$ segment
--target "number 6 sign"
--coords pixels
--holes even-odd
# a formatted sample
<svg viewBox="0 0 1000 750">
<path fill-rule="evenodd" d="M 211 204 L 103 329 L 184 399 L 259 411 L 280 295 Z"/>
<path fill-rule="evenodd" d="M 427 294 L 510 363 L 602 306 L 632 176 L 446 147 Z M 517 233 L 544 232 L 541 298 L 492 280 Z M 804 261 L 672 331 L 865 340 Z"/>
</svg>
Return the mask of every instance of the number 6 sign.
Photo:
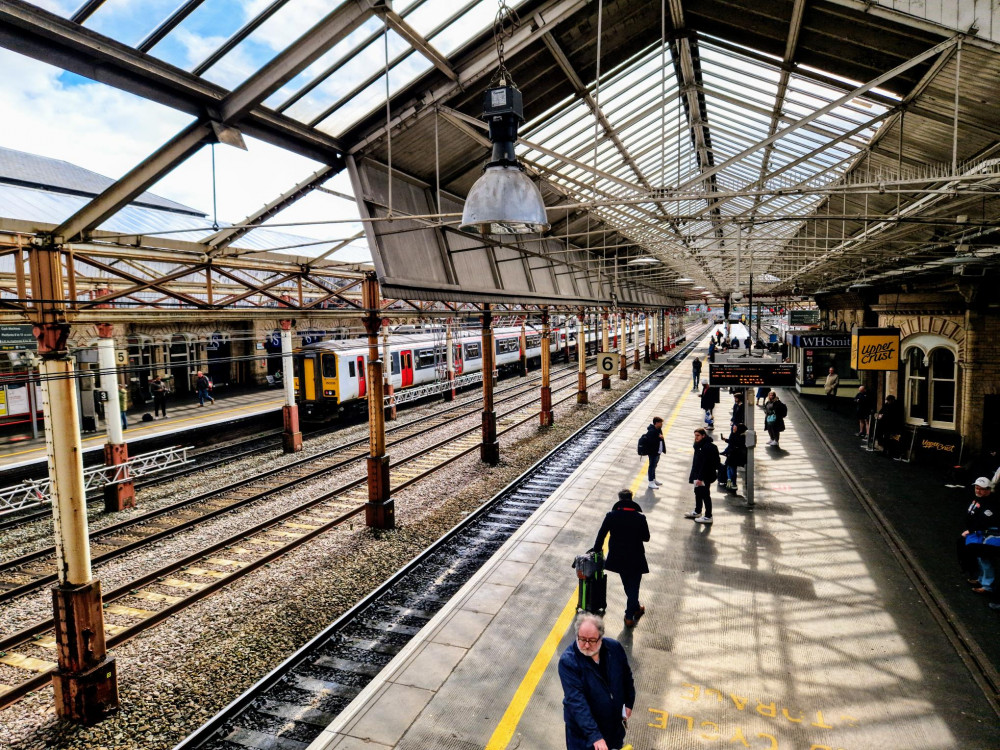
<svg viewBox="0 0 1000 750">
<path fill-rule="evenodd" d="M 600 352 L 597 357 L 597 373 L 604 375 L 611 375 L 616 373 L 619 368 L 619 354 L 612 352 Z"/>
</svg>

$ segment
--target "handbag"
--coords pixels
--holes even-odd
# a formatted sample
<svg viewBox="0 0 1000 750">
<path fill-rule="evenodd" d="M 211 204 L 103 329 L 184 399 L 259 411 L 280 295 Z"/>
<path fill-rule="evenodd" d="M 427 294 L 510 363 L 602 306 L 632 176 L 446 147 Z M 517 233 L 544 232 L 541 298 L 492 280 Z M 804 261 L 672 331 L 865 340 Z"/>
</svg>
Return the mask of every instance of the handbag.
<svg viewBox="0 0 1000 750">
<path fill-rule="evenodd" d="M 766 425 L 770 425 L 776 423 L 777 419 L 777 415 L 773 413 L 766 415 L 765 422 Z"/>
</svg>

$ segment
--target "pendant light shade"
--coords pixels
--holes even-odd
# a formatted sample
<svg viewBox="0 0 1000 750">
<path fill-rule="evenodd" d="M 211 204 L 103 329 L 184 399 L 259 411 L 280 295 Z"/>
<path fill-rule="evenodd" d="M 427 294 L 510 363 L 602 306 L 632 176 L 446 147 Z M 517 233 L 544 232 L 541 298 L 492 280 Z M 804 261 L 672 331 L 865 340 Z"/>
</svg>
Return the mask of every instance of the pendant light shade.
<svg viewBox="0 0 1000 750">
<path fill-rule="evenodd" d="M 549 229 L 544 202 L 536 186 L 519 166 L 488 165 L 483 174 L 472 187 L 465 204 L 460 229 L 469 232 L 500 235 L 539 233 Z"/>
<path fill-rule="evenodd" d="M 489 235 L 514 235 L 545 232 L 549 227 L 544 202 L 536 186 L 525 173 L 514 152 L 518 126 L 524 120 L 521 92 L 501 79 L 500 85 L 485 91 L 483 119 L 487 121 L 492 148 L 492 158 L 485 166 L 483 174 L 472 187 L 464 206 L 460 230 Z"/>
</svg>

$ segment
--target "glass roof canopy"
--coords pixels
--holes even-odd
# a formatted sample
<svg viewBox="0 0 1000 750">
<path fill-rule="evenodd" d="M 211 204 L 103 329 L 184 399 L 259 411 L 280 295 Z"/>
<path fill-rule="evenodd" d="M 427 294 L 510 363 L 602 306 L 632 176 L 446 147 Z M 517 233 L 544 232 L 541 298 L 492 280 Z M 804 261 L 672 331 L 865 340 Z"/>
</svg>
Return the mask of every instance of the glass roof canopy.
<svg viewBox="0 0 1000 750">
<path fill-rule="evenodd" d="M 837 62 L 820 44 L 800 56 L 794 40 L 821 27 L 840 47 L 853 43 L 858 26 L 830 29 L 821 18 L 781 18 L 791 3 L 774 5 L 772 21 L 781 29 L 770 37 L 757 29 L 740 35 L 713 5 L 677 3 L 682 19 L 664 42 L 649 43 L 661 8 L 628 2 L 616 10 L 647 29 L 616 28 L 619 18 L 605 19 L 605 36 L 618 36 L 619 51 L 596 87 L 592 65 L 572 69 L 584 90 L 568 95 L 564 84 L 557 101 L 533 107 L 518 152 L 530 169 L 589 216 L 584 230 L 567 216 L 563 229 L 567 242 L 626 261 L 643 256 L 662 262 L 632 271 L 669 289 L 678 277 L 688 277 L 721 295 L 745 283 L 751 263 L 756 282 L 778 289 L 837 252 L 862 233 L 860 200 L 869 215 L 893 213 L 888 202 L 869 211 L 867 197 L 837 193 L 871 162 L 871 143 L 886 134 L 906 93 L 931 66 L 930 54 L 906 67 L 907 79 L 897 90 L 876 87 L 834 108 L 830 105 L 861 84 L 843 71 L 876 75 L 928 49 L 947 33 L 891 29 L 908 43 L 879 60 L 881 27 L 866 30 L 841 70 L 823 70 L 802 60 Z M 253 83 L 306 39 L 314 27 L 341 10 L 353 20 L 332 46 L 319 39 L 307 64 L 292 68 L 250 105 L 292 120 L 351 153 L 377 152 L 382 145 L 372 123 L 414 103 L 414 89 L 447 78 L 455 83 L 451 94 L 429 97 L 430 104 L 447 108 L 484 88 L 481 65 L 497 8 L 496 0 L 400 0 L 382 5 L 371 0 L 254 0 L 148 0 L 138 9 L 128 0 L 90 0 L 77 10 L 55 8 L 63 17 L 231 92 Z M 525 13 L 525 28 L 539 23 L 540 13 L 564 7 L 568 25 L 543 31 L 578 45 L 566 56 L 593 60 L 594 6 L 570 0 L 511 0 L 508 5 Z M 532 74 L 559 76 L 558 68 L 537 52 L 537 37 L 526 57 Z M 947 77 L 949 61 L 941 51 L 932 74 Z M 936 167 L 943 159 L 916 154 L 913 159 Z M 744 265 L 739 279 L 733 257 L 739 247 Z M 739 12 L 740 0 L 728 4 L 730 16 Z M 980 158 L 972 147 L 959 160 Z M 46 0 L 49 8 L 72 0 Z M 427 182 L 431 174 L 411 175 Z"/>
<path fill-rule="evenodd" d="M 530 162 L 544 167 L 548 177 L 579 200 L 596 202 L 595 214 L 654 256 L 703 282 L 706 277 L 688 264 L 692 258 L 700 260 L 724 291 L 735 287 L 736 280 L 727 274 L 722 251 L 731 253 L 741 239 L 761 276 L 784 254 L 804 223 L 802 217 L 816 210 L 823 200 L 818 194 L 778 195 L 775 190 L 816 189 L 840 180 L 854 159 L 865 148 L 887 106 L 860 98 L 779 139 L 772 148 L 761 148 L 738 160 L 739 154 L 770 135 L 773 112 L 779 109 L 778 129 L 842 97 L 844 92 L 794 74 L 788 77 L 779 103 L 780 60 L 769 65 L 715 46 L 709 37 L 699 36 L 701 79 L 698 90 L 705 97 L 705 126 L 712 138 L 705 165 L 701 163 L 678 80 L 672 69 L 670 45 L 653 45 L 601 81 L 598 109 L 613 130 L 602 127 L 591 106 L 576 98 L 568 99 L 525 126 L 522 136 L 530 143 L 545 144 L 547 154 L 527 146 L 523 153 Z M 699 179 L 701 169 L 733 160 L 710 178 Z M 576 165 L 551 155 L 552 151 L 567 155 Z M 771 284 L 780 280 L 780 274 L 767 279 Z M 677 197 L 669 197 L 680 186 Z"/>
</svg>

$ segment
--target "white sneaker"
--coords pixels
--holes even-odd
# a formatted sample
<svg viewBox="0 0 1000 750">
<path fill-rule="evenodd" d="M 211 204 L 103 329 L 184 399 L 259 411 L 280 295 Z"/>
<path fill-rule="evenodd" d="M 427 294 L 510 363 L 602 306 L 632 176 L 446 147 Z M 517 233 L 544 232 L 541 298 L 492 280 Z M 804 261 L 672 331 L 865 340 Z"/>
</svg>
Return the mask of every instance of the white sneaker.
<svg viewBox="0 0 1000 750">
<path fill-rule="evenodd" d="M 653 480 L 653 482 L 659 487 L 660 485 L 661 487 L 663 483 L 657 480 Z"/>
<path fill-rule="evenodd" d="M 694 519 L 696 523 L 709 524 L 713 524 L 713 518 L 709 516 L 700 516 Z"/>
<path fill-rule="evenodd" d="M 654 481 L 650 481 L 647 486 L 651 489 L 657 489 L 659 485 Z"/>
<path fill-rule="evenodd" d="M 695 519 L 699 517 L 699 513 L 696 511 L 689 511 L 691 512 L 686 512 L 683 517 L 686 518 L 691 519 Z"/>
</svg>

